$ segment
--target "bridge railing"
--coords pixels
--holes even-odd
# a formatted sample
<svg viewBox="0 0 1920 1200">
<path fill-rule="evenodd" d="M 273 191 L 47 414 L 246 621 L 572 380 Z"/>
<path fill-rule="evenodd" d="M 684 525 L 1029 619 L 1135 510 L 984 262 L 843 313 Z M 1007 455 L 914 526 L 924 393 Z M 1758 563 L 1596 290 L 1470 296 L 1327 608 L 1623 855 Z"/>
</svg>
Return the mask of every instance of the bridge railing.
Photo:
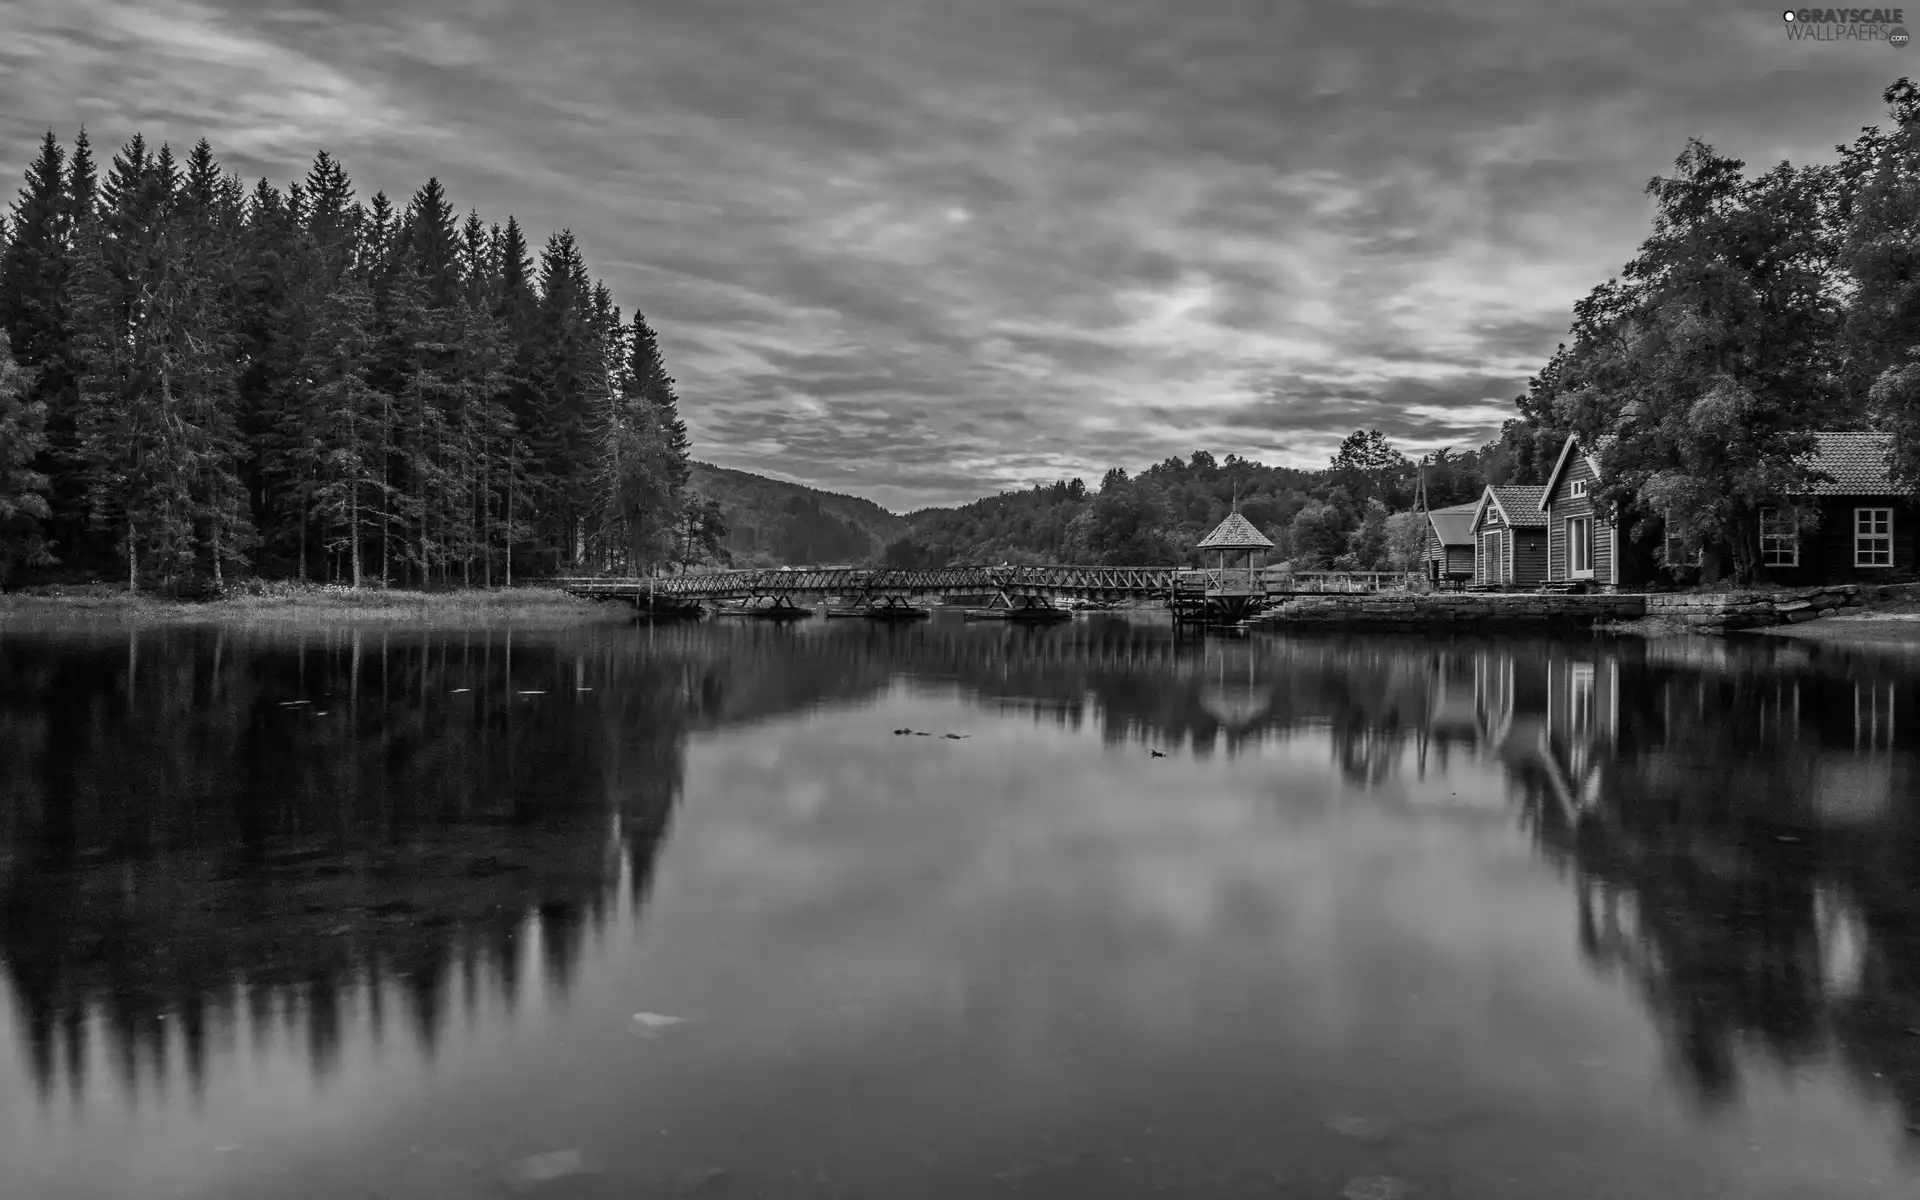
<svg viewBox="0 0 1920 1200">
<path fill-rule="evenodd" d="M 1176 586 L 1183 590 L 1205 590 L 1209 592 L 1221 592 L 1251 594 L 1265 590 L 1261 571 L 1254 568 L 1217 568 L 1181 569 L 1176 576 Z"/>
<path fill-rule="evenodd" d="M 1419 573 L 1395 572 L 1286 572 L 1269 569 L 1266 575 L 1266 589 L 1270 592 L 1325 594 L 1351 594 L 1389 591 L 1410 590 L 1421 577 Z"/>
</svg>

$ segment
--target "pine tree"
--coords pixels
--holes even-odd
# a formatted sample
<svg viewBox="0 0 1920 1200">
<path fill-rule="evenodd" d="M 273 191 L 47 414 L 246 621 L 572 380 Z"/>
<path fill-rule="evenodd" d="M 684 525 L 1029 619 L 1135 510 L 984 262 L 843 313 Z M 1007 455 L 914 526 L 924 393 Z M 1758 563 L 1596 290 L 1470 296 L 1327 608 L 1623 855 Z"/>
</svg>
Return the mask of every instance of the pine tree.
<svg viewBox="0 0 1920 1200">
<path fill-rule="evenodd" d="M 0 258 L 0 331 L 9 339 L 16 360 L 31 373 L 30 391 L 23 403 L 40 405 L 47 429 L 33 465 L 36 472 L 49 478 L 54 511 L 47 519 L 46 534 L 64 557 L 73 558 L 85 530 L 77 514 L 85 495 L 74 458 L 77 442 L 74 423 L 73 354 L 68 292 L 72 273 L 72 234 L 75 212 L 70 193 L 66 157 L 52 131 L 47 132 L 11 212 L 11 232 Z M 91 164 L 75 152 L 75 168 Z"/>
<path fill-rule="evenodd" d="M 0 584 L 6 583 L 19 568 L 47 565 L 53 560 L 47 552 L 41 524 L 51 515 L 45 496 L 49 480 L 33 465 L 46 446 L 43 403 L 32 398 L 29 375 L 16 364 L 4 333 L 0 333 Z"/>
</svg>

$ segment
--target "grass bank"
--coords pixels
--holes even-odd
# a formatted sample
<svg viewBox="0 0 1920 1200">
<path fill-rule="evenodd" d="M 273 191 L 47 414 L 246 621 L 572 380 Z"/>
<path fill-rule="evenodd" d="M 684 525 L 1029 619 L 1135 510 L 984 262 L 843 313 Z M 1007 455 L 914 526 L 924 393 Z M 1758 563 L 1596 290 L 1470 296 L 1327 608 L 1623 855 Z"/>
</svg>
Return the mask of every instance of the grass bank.
<svg viewBox="0 0 1920 1200">
<path fill-rule="evenodd" d="M 583 601 L 555 589 L 536 586 L 435 592 L 251 582 L 221 597 L 203 600 L 179 600 L 126 592 L 108 585 L 51 585 L 0 595 L 0 622 L 111 622 L 173 624 L 305 624 L 357 622 L 447 627 L 503 625 L 561 627 L 632 620 L 633 610 L 624 603 Z"/>
</svg>

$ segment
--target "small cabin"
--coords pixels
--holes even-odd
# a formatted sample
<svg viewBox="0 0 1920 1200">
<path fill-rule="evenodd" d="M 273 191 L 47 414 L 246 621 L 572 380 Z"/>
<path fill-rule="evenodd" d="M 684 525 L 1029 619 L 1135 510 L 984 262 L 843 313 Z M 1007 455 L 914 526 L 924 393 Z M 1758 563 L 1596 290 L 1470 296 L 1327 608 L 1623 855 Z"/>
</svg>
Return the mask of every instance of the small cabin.
<svg viewBox="0 0 1920 1200">
<path fill-rule="evenodd" d="M 1422 567 L 1429 581 L 1436 586 L 1459 586 L 1472 581 L 1475 574 L 1475 543 L 1472 524 L 1478 504 L 1472 502 L 1427 512 Z"/>
<path fill-rule="evenodd" d="M 1618 538 L 1614 524 L 1597 516 L 1591 492 L 1598 486 L 1599 464 L 1572 435 L 1568 437 L 1544 488 L 1540 506 L 1547 524 L 1547 582 L 1558 584 L 1588 583 L 1600 587 L 1616 587 L 1621 583 Z"/>
<path fill-rule="evenodd" d="M 1920 527 L 1920 497 L 1893 482 L 1890 466 L 1891 435 L 1859 432 L 1824 432 L 1815 434 L 1816 447 L 1809 464 L 1826 477 L 1786 503 L 1760 510 L 1760 561 L 1770 581 L 1789 586 L 1879 582 L 1910 578 L 1920 570 L 1920 547 L 1915 536 Z"/>
<path fill-rule="evenodd" d="M 1547 580 L 1547 518 L 1541 507 L 1544 486 L 1487 486 L 1475 509 L 1471 524 L 1475 559 L 1473 582 L 1478 587 L 1517 589 L 1536 587 Z"/>
</svg>

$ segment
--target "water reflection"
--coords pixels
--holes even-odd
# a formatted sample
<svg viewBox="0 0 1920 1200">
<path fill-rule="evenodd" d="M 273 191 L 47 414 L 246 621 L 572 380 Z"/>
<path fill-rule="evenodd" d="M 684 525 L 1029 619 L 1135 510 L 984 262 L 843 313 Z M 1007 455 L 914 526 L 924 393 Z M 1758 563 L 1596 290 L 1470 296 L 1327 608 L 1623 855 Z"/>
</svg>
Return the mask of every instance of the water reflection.
<svg viewBox="0 0 1920 1200">
<path fill-rule="evenodd" d="M 0 641 L 0 823 L 0 949 L 39 1090 L 85 1096 L 90 1034 L 98 1037 L 124 1097 L 167 1096 L 174 1068 L 194 1092 L 204 1082 L 210 1029 L 234 1044 L 284 1025 L 322 1077 L 335 1065 L 345 1013 L 364 1013 L 370 1037 L 382 1038 L 397 1005 L 422 1052 L 432 1055 L 449 1017 L 474 1014 L 485 990 L 513 1009 L 527 973 L 564 993 L 591 938 L 601 935 L 621 881 L 640 903 L 681 782 L 680 739 L 712 704 L 713 672 L 685 660 L 614 661 L 483 638 L 404 640 L 360 630 L 319 641 L 248 642 L 220 633 L 145 630 L 119 638 Z"/>
<path fill-rule="evenodd" d="M 1920 1128 L 1919 685 L 1894 661 L 1797 643 L 1276 638 L 1176 641 L 1165 628 L 1099 618 L 1064 628 L 764 626 L 597 630 L 544 636 L 338 631 L 319 638 L 183 630 L 0 637 L 0 954 L 31 1084 L 46 1105 L 194 1103 L 210 1077 L 295 1052 L 311 1079 L 326 1081 L 349 1059 L 392 1063 L 398 1041 L 431 1062 L 458 1031 L 510 1027 L 525 1008 L 565 1002 L 585 968 L 637 936 L 687 782 L 689 745 L 724 735 L 733 755 L 751 751 L 749 730 L 882 705 L 903 694 L 957 697 L 998 719 L 1096 735 L 1113 753 L 1169 755 L 1168 772 L 1271 753 L 1323 756 L 1325 795 L 1275 794 L 1275 809 L 1356 801 L 1393 814 L 1465 810 L 1520 826 L 1564 876 L 1571 929 L 1596 976 L 1627 980 L 1657 1024 L 1677 1075 L 1709 1110 L 1734 1105 L 1756 1049 L 1788 1068 L 1841 1062 L 1861 1095 L 1893 1101 Z M 990 981 L 1011 1005 L 1029 975 Z"/>
</svg>

